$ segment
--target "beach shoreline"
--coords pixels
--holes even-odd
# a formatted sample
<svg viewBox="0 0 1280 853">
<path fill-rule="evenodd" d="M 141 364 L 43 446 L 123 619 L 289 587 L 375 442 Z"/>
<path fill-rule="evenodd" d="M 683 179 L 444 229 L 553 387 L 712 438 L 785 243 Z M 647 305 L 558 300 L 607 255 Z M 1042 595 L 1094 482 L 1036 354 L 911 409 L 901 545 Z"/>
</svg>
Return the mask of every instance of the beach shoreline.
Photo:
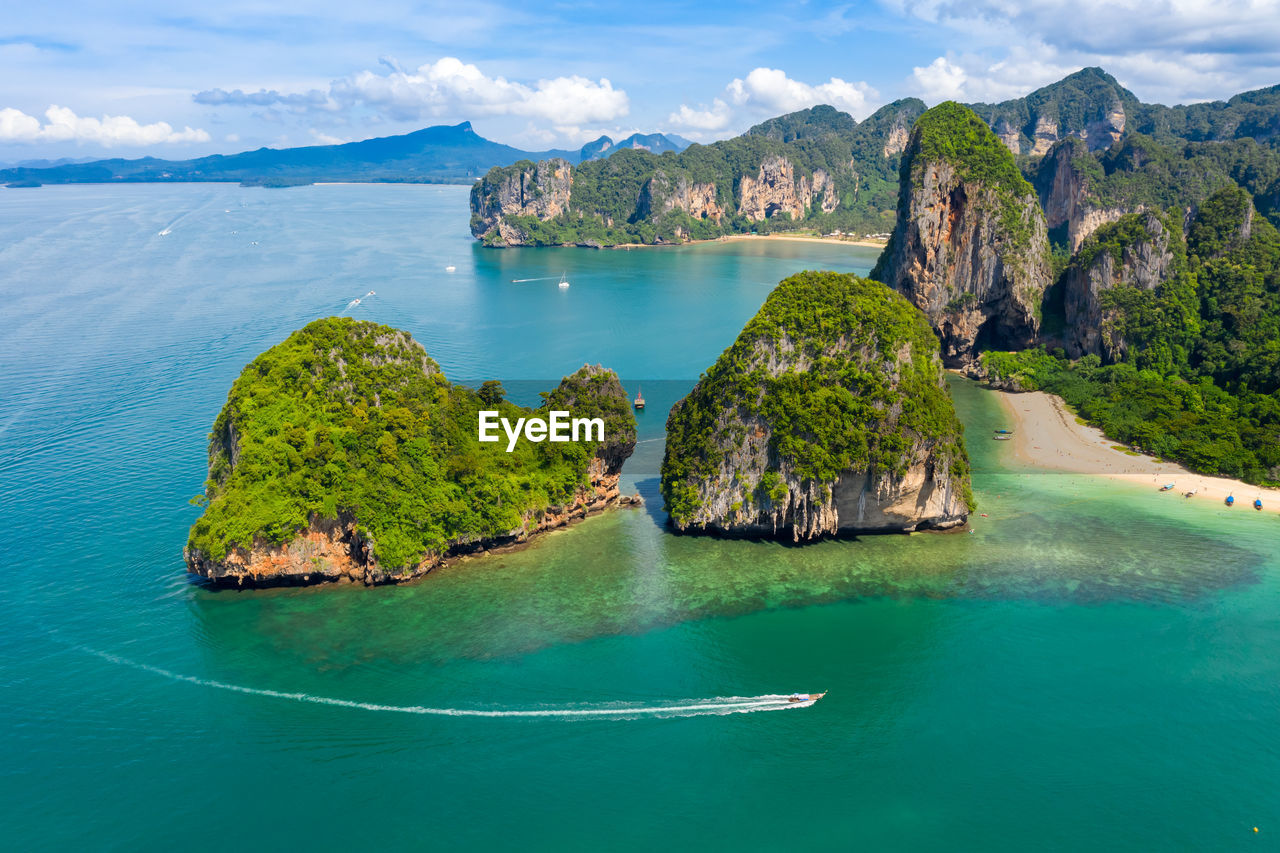
<svg viewBox="0 0 1280 853">
<path fill-rule="evenodd" d="M 1166 484 L 1175 484 L 1171 492 L 1181 499 L 1186 492 L 1195 491 L 1194 500 L 1213 500 L 1222 505 L 1228 495 L 1234 495 L 1237 507 L 1252 512 L 1255 498 L 1261 498 L 1265 512 L 1280 508 L 1280 490 L 1267 488 L 1224 477 L 1195 473 L 1174 462 L 1160 461 L 1153 457 L 1117 449 L 1118 443 L 1108 438 L 1097 428 L 1080 423 L 1059 397 L 1042 392 L 1021 392 L 993 391 L 1011 418 L 1013 456 L 1022 464 L 1041 469 L 1101 476 L 1114 480 L 1156 489 Z"/>
<path fill-rule="evenodd" d="M 649 248 L 663 248 L 725 242 L 767 240 L 817 243 L 883 249 L 887 241 L 878 241 L 863 239 L 851 239 L 793 234 L 769 234 L 765 235 L 741 234 L 734 234 L 700 240 L 692 240 L 680 243 L 668 243 L 654 244 L 632 243 L 618 244 L 608 248 L 616 249 Z"/>
</svg>

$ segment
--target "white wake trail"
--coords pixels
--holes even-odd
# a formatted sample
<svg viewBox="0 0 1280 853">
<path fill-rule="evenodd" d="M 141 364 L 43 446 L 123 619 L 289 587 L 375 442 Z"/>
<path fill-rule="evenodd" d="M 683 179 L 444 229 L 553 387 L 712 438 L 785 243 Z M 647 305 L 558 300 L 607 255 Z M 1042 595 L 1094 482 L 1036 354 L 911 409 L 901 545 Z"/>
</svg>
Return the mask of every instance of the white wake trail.
<svg viewBox="0 0 1280 853">
<path fill-rule="evenodd" d="M 391 705 L 251 687 L 186 675 L 78 644 L 75 648 L 110 662 L 147 672 L 178 682 L 238 693 L 292 701 L 369 711 L 438 716 L 499 718 L 511 717 L 632 719 L 715 715 L 796 709 L 813 705 L 816 700 L 790 701 L 788 694 L 772 694 L 753 697 L 722 697 L 686 700 L 664 704 L 642 705 L 630 703 L 601 704 L 588 707 L 563 707 L 517 710 L 493 710 Z"/>
</svg>

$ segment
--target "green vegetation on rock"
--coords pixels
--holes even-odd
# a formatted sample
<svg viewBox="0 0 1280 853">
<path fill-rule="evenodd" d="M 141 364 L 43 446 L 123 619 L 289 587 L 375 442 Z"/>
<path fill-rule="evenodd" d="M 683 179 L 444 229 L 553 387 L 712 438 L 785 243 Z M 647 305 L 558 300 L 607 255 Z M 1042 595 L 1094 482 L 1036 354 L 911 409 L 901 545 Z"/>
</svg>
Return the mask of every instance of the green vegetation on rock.
<svg viewBox="0 0 1280 853">
<path fill-rule="evenodd" d="M 720 476 L 723 461 L 742 447 L 752 424 L 768 425 L 770 462 L 762 469 L 737 474 L 755 479 L 747 485 L 748 498 L 758 505 L 785 499 L 789 488 L 779 471 L 804 487 L 828 491 L 844 472 L 872 471 L 891 478 L 900 476 L 928 452 L 967 506 L 973 505 L 962 433 L 941 370 L 938 342 L 925 318 L 902 296 L 869 279 L 829 272 L 804 272 L 782 281 L 731 347 L 720 356 L 691 393 L 674 408 L 667 424 L 667 444 L 662 470 L 662 491 L 669 515 L 678 527 L 692 522 L 707 500 L 705 488 Z"/>
<path fill-rule="evenodd" d="M 1197 211 L 1183 249 L 1180 224 L 1165 217 L 1176 259 L 1172 272 L 1155 291 L 1119 286 L 1101 294 L 1117 331 L 1130 341 L 1122 363 L 1105 365 L 1096 354 L 1073 361 L 1040 349 L 1014 353 L 988 352 L 981 359 L 988 378 L 1029 390 L 1042 389 L 1059 395 L 1112 438 L 1180 462 L 1197 471 L 1263 483 L 1280 483 L 1280 231 L 1254 212 L 1248 192 L 1238 186 L 1216 192 Z M 1136 213 L 1099 229 L 1083 246 L 1076 262 L 1087 266 L 1103 251 L 1119 257 L 1126 248 L 1150 238 Z"/>
<path fill-rule="evenodd" d="M 1033 194 L 1034 190 L 1020 172 L 1010 151 L 972 109 L 952 101 L 947 101 L 928 110 L 917 120 L 913 134 L 913 151 L 915 155 L 912 170 L 912 180 L 918 179 L 918 172 L 927 163 L 946 162 L 953 166 L 962 180 L 981 183 L 990 188 L 998 188 L 1020 197 Z"/>
<path fill-rule="evenodd" d="M 212 430 L 205 513 L 190 530 L 189 548 L 217 562 L 232 549 L 286 543 L 316 519 L 354 518 L 384 569 L 404 569 L 447 552 L 451 545 L 503 536 L 532 524 L 548 507 L 570 503 L 589 484 L 588 471 L 597 455 L 626 458 L 635 440 L 635 421 L 613 372 L 585 366 L 547 396 L 557 409 L 571 402 L 573 417 L 604 417 L 606 442 L 532 443 L 522 438 L 510 454 L 505 442 L 477 442 L 478 411 L 493 408 L 512 421 L 535 413 L 503 400 L 500 386 L 486 382 L 481 393 L 449 383 L 425 351 L 405 333 L 383 325 L 332 317 L 311 323 L 250 362 L 234 384 Z"/>
<path fill-rule="evenodd" d="M 543 217 L 509 212 L 502 216 L 508 235 L 515 231 L 524 245 L 614 245 L 630 242 L 650 244 L 714 238 L 725 234 L 768 233 L 800 229 L 875 232 L 891 228 L 900 152 L 886 148 L 888 137 L 897 127 L 904 135 L 925 106 L 916 99 L 891 103 L 859 125 L 851 116 L 824 105 L 772 119 L 735 138 L 658 155 L 641 150 L 622 150 L 603 160 L 584 162 L 574 168 L 569 204 L 558 215 Z M 813 185 L 815 173 L 823 172 L 831 183 L 835 209 L 823 210 L 824 192 L 815 192 L 803 216 L 795 217 L 780 208 L 761 219 L 742 212 L 743 181 L 756 182 L 765 163 L 781 159 L 792 169 L 793 193 L 798 193 L 801 180 Z M 485 195 L 534 164 L 524 162 L 491 170 L 472 194 L 472 232 L 487 245 L 505 245 L 508 241 L 479 216 L 479 211 L 498 207 Z M 678 188 L 697 188 L 696 198 L 681 198 Z M 788 191 L 772 185 L 766 190 L 781 200 Z"/>
</svg>

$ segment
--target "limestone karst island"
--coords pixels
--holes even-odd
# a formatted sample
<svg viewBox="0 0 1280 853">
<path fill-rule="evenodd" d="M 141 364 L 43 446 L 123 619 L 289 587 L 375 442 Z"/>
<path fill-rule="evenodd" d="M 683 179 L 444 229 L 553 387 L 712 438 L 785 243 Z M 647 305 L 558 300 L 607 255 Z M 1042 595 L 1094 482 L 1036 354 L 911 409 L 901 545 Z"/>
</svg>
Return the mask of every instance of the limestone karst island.
<svg viewBox="0 0 1280 853">
<path fill-rule="evenodd" d="M 505 401 L 500 382 L 488 382 L 478 391 L 450 384 L 420 345 L 402 331 L 349 317 L 315 321 L 254 360 L 236 381 L 212 430 L 204 514 L 191 529 L 185 556 L 191 571 L 216 583 L 243 586 L 295 585 L 331 581 L 390 583 L 422 576 L 450 557 L 523 542 L 532 535 L 619 502 L 618 473 L 635 446 L 635 419 L 614 373 L 586 365 L 546 395 L 542 410 L 566 410 L 604 423 L 604 439 L 564 443 L 518 441 L 512 453 L 498 443 L 478 442 L 479 413 L 492 410 L 514 421 L 535 413 Z"/>
</svg>

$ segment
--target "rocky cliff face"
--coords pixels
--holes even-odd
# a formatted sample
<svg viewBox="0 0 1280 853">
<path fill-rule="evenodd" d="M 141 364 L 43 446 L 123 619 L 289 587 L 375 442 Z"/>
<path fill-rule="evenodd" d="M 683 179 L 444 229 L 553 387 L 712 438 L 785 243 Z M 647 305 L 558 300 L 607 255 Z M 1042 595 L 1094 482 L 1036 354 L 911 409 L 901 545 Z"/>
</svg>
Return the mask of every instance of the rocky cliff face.
<svg viewBox="0 0 1280 853">
<path fill-rule="evenodd" d="M 675 210 L 681 210 L 693 218 L 709 220 L 718 224 L 722 221 L 724 212 L 717 200 L 717 187 L 715 183 L 696 183 L 683 173 L 672 179 L 664 170 L 657 170 L 645 185 L 641 193 L 636 214 L 640 219 L 657 217 Z"/>
<path fill-rule="evenodd" d="M 273 544 L 260 539 L 250 548 L 233 548 L 223 559 L 216 560 L 194 548 L 184 552 L 189 571 L 216 586 L 246 588 L 315 585 L 325 583 L 359 583 L 369 586 L 401 583 L 416 579 L 463 556 L 518 546 L 543 532 L 563 527 L 613 506 L 640 505 L 640 496 L 622 496 L 618 487 L 620 469 L 610 471 L 602 460 L 594 459 L 591 465 L 590 487 L 579 490 L 570 502 L 527 513 L 519 526 L 500 534 L 482 537 L 459 537 L 445 552 L 432 554 L 414 565 L 390 568 L 382 566 L 373 551 L 373 540 L 362 532 L 353 515 L 345 513 L 333 520 L 315 516 L 285 544 Z"/>
<path fill-rule="evenodd" d="M 618 493 L 619 471 L 635 447 L 635 423 L 628 399 L 613 371 L 587 366 L 563 380 L 538 413 L 502 402 L 500 388 L 482 393 L 449 384 L 420 346 L 402 331 L 333 317 L 311 324 L 251 363 L 236 382 L 211 433 L 205 514 L 193 525 L 185 555 L 190 571 L 218 585 L 275 586 L 330 582 L 393 583 L 418 577 L 447 561 L 469 553 L 519 544 L 537 534 L 617 503 L 632 503 Z M 605 420 L 605 439 L 587 444 L 519 442 L 514 449 L 476 441 L 479 410 L 498 409 L 502 417 L 529 417 L 554 409 Z"/>
<path fill-rule="evenodd" d="M 888 131 L 882 151 L 883 155 L 886 159 L 901 153 L 905 150 L 910 137 L 910 126 L 904 121 L 896 121 Z"/>
<path fill-rule="evenodd" d="M 949 366 L 967 366 L 975 361 L 978 344 L 1018 348 L 1031 344 L 1039 330 L 1041 305 L 1050 274 L 1046 224 L 1035 192 L 1020 176 L 1008 151 L 975 114 L 958 104 L 943 104 L 926 113 L 917 124 L 905 155 L 895 231 L 871 275 L 902 293 L 924 312 L 942 340 L 942 357 Z"/>
<path fill-rule="evenodd" d="M 473 236 L 498 245 L 522 245 L 525 236 L 505 220 L 508 216 L 531 216 L 545 221 L 555 218 L 568 209 L 573 179 L 573 169 L 567 161 L 558 158 L 536 162 L 523 161 L 505 169 L 494 169 L 472 189 L 472 218 L 471 229 Z"/>
<path fill-rule="evenodd" d="M 1129 346 L 1118 323 L 1119 313 L 1105 306 L 1104 293 L 1116 287 L 1130 287 L 1153 292 L 1174 273 L 1177 259 L 1170 241 L 1180 240 L 1159 216 L 1152 213 L 1128 215 L 1116 226 L 1102 228 L 1088 241 L 1067 272 L 1064 281 L 1064 303 L 1067 327 L 1066 349 L 1072 358 L 1095 353 L 1108 363 L 1122 361 Z"/>
<path fill-rule="evenodd" d="M 1117 220 L 1128 211 L 1122 208 L 1102 206 L 1091 194 L 1090 177 L 1080 166 L 1079 156 L 1088 154 L 1085 142 L 1073 138 L 1054 146 L 1040 167 L 1037 179 L 1048 228 L 1053 229 L 1065 227 L 1067 243 L 1071 252 L 1075 253 L 1087 237 L 1103 224 Z"/>
<path fill-rule="evenodd" d="M 802 175 L 797 179 L 795 166 L 788 159 L 776 156 L 763 161 L 755 177 L 745 175 L 740 179 L 738 213 L 753 221 L 762 221 L 784 212 L 797 221 L 804 218 L 815 203 L 825 212 L 834 211 L 838 205 L 834 182 L 825 170 L 815 170 L 812 179 Z"/>
<path fill-rule="evenodd" d="M 679 531 L 786 538 L 798 542 L 857 532 L 904 532 L 963 524 L 972 502 L 961 430 L 947 392 L 936 340 L 923 318 L 900 296 L 867 279 L 833 273 L 803 273 L 783 281 L 733 345 L 670 415 L 661 486 L 673 528 Z"/>
</svg>

